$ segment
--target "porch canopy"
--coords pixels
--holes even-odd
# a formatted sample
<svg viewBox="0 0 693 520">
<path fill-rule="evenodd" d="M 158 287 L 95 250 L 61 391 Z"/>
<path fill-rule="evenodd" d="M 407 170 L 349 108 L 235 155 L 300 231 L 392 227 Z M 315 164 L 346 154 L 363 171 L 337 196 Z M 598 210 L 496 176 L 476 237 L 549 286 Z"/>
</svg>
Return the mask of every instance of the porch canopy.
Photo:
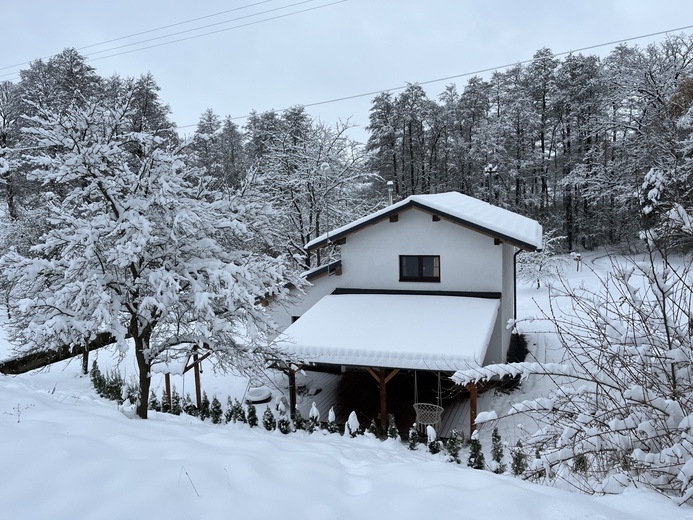
<svg viewBox="0 0 693 520">
<path fill-rule="evenodd" d="M 286 353 L 289 359 L 302 362 L 352 366 L 435 371 L 455 371 L 482 364 L 496 323 L 500 302 L 499 298 L 488 298 L 447 295 L 401 294 L 347 294 L 330 294 L 320 300 L 286 330 L 277 340 L 277 346 Z"/>
</svg>

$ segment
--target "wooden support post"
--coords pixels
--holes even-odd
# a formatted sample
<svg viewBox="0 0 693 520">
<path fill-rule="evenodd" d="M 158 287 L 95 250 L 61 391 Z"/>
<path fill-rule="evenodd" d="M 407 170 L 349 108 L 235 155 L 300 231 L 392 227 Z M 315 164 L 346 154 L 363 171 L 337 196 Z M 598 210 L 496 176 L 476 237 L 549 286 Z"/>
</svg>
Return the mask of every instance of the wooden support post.
<svg viewBox="0 0 693 520">
<path fill-rule="evenodd" d="M 289 416 L 293 418 L 296 410 L 296 371 L 291 364 L 290 366 L 289 364 L 288 371 L 289 390 L 290 396 L 290 409 Z"/>
<path fill-rule="evenodd" d="M 169 410 L 171 410 L 172 406 L 171 384 L 170 378 L 170 374 L 166 372 L 165 377 L 166 398 L 168 402 Z"/>
<path fill-rule="evenodd" d="M 381 420 L 381 431 L 386 433 L 387 429 L 387 396 L 385 376 L 386 373 L 384 368 L 379 369 L 379 380 Z"/>
<path fill-rule="evenodd" d="M 197 352 L 197 348 L 193 348 L 193 358 L 195 386 L 197 406 L 198 410 L 201 410 L 202 402 L 201 390 L 200 377 L 200 361 Z"/>
<path fill-rule="evenodd" d="M 383 433 L 387 430 L 388 423 L 387 412 L 387 396 L 386 385 L 399 371 L 399 369 L 395 369 L 387 375 L 385 368 L 380 368 L 377 374 L 372 368 L 367 367 L 367 371 L 378 381 L 380 396 L 380 404 L 381 426 Z"/>
<path fill-rule="evenodd" d="M 472 382 L 467 385 L 467 388 L 470 394 L 470 437 L 476 429 L 475 423 L 477 415 L 477 387 L 475 382 Z"/>
</svg>

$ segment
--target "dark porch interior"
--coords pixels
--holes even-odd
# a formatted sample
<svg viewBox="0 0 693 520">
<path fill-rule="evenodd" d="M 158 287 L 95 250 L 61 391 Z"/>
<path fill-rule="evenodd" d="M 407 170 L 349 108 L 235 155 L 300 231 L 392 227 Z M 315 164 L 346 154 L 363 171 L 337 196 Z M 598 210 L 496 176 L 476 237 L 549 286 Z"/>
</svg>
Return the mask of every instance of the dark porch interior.
<svg viewBox="0 0 693 520">
<path fill-rule="evenodd" d="M 312 402 L 316 403 L 321 415 L 321 421 L 326 421 L 330 407 L 334 408 L 337 424 L 345 424 L 351 412 L 355 411 L 362 427 L 367 428 L 373 419 L 380 427 L 380 403 L 378 382 L 366 369 L 352 369 L 343 373 L 306 370 L 305 387 L 299 387 L 299 409 L 304 417 L 308 416 Z M 438 376 L 437 372 L 401 370 L 387 384 L 387 414 L 394 414 L 396 424 L 401 436 L 406 437 L 409 429 L 415 421 L 415 412 L 413 406 L 415 402 L 438 404 Z M 450 381 L 445 374 L 441 374 L 441 390 L 442 406 L 448 408 L 452 404 L 466 399 L 469 395 L 466 391 Z M 322 389 L 318 394 L 309 395 L 318 388 Z"/>
</svg>

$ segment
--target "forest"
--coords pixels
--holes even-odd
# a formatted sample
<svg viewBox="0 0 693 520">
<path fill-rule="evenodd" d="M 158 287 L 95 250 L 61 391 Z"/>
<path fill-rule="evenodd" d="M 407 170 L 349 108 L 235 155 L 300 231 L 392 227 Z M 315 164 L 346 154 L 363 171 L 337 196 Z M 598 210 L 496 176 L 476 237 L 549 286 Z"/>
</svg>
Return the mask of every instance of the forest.
<svg viewBox="0 0 693 520">
<path fill-rule="evenodd" d="M 316 121 L 301 105 L 282 112 L 254 113 L 241 125 L 229 116 L 218 116 L 211 108 L 201 115 L 192 137 L 181 136 L 154 79 L 149 73 L 138 78 L 100 77 L 80 54 L 71 48 L 45 61 L 37 60 L 21 73 L 21 81 L 0 83 L 0 170 L 4 217 L 20 227 L 24 221 L 36 225 L 35 209 L 43 205 L 41 192 L 30 179 L 27 155 L 36 145 L 32 118 L 46 110 L 61 114 L 92 102 L 109 104 L 128 90 L 127 122 L 134 131 L 155 135 L 171 146 L 180 146 L 188 166 L 205 172 L 219 190 L 243 191 L 246 197 L 260 198 L 281 215 L 257 247 L 273 253 L 286 253 L 302 269 L 312 268 L 324 260 L 307 257 L 301 246 L 322 233 L 385 204 L 385 182 L 393 180 L 397 200 L 409 195 L 456 190 L 536 219 L 554 236 L 562 237 L 562 250 L 586 249 L 632 241 L 644 227 L 656 226 L 675 201 L 687 207 L 690 196 L 691 121 L 689 109 L 693 103 L 693 36 L 679 34 L 643 48 L 621 44 L 603 58 L 578 53 L 557 57 L 548 48 L 538 50 L 531 61 L 492 73 L 489 78 L 471 77 L 462 89 L 452 84 L 432 100 L 420 85 L 412 84 L 398 93 L 383 92 L 372 99 L 367 143 L 356 143 L 349 136 L 349 123 Z"/>
</svg>

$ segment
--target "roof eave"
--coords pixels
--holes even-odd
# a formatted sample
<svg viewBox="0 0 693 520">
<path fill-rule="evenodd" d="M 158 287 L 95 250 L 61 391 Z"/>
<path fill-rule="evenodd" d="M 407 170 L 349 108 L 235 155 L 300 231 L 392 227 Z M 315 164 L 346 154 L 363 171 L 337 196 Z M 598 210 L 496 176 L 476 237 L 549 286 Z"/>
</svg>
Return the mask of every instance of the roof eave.
<svg viewBox="0 0 693 520">
<path fill-rule="evenodd" d="M 490 229 L 468 221 L 413 200 L 411 200 L 404 204 L 394 206 L 389 210 L 378 214 L 371 219 L 366 220 L 339 233 L 326 236 L 323 240 L 310 244 L 310 247 L 305 247 L 306 251 L 312 251 L 326 246 L 365 228 L 376 224 L 395 215 L 413 208 L 423 211 L 432 215 L 437 215 L 449 221 L 519 248 L 529 252 L 533 252 L 540 251 L 540 248 L 532 244 Z"/>
</svg>

